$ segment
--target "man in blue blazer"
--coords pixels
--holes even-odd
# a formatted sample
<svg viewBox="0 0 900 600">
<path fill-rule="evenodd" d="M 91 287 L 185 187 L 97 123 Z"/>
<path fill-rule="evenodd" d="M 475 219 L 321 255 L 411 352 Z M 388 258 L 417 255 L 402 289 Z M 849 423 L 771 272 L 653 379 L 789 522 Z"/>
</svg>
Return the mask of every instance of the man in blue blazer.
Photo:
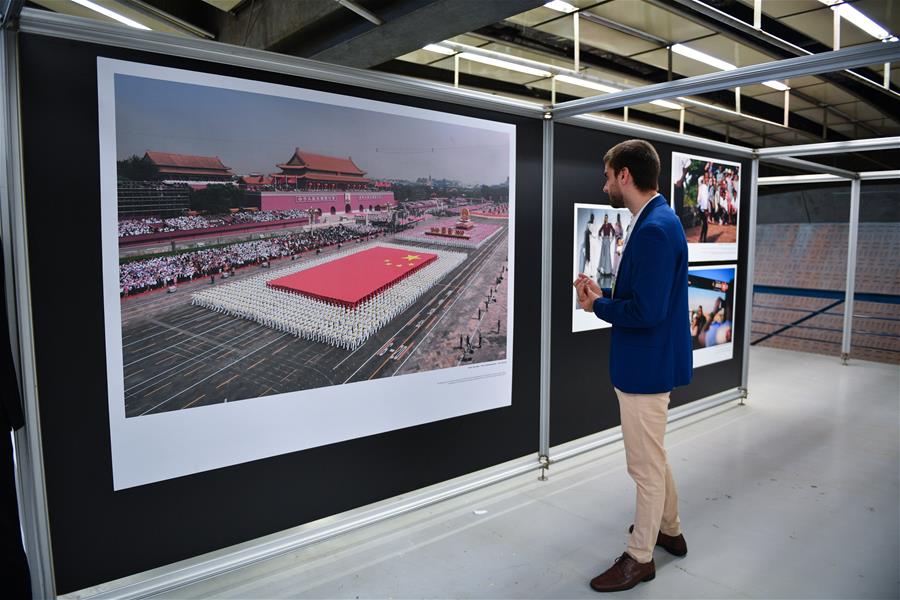
<svg viewBox="0 0 900 600">
<path fill-rule="evenodd" d="M 627 550 L 609 569 L 591 581 L 591 587 L 598 591 L 622 591 L 655 577 L 653 550 L 655 544 L 680 557 L 688 552 L 678 517 L 677 493 L 664 446 L 669 399 L 672 388 L 690 383 L 692 372 L 692 353 L 688 301 L 688 250 L 683 228 L 663 196 L 657 192 L 660 169 L 659 158 L 653 146 L 642 140 L 628 140 L 613 147 L 604 157 L 606 180 L 604 189 L 614 207 L 629 209 L 633 215 L 612 289 L 602 289 L 586 275 L 580 275 L 574 283 L 581 306 L 612 325 L 610 372 L 619 403 L 628 472 L 637 485 L 636 513 Z"/>
</svg>

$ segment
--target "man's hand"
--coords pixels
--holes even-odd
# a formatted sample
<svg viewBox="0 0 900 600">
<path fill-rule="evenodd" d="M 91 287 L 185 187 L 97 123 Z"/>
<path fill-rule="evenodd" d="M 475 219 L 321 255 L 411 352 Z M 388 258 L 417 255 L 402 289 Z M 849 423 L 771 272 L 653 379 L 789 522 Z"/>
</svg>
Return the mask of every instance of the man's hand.
<svg viewBox="0 0 900 600">
<path fill-rule="evenodd" d="M 595 300 L 602 296 L 602 292 L 597 284 L 584 274 L 580 274 L 573 284 L 576 290 L 578 302 L 582 309 L 588 312 L 593 312 L 593 305 Z"/>
</svg>

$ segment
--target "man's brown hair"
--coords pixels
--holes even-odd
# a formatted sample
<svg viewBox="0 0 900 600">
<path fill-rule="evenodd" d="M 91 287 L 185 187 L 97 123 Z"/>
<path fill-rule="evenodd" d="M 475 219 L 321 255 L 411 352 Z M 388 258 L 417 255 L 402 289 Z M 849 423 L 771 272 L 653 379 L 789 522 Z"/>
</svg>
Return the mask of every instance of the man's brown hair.
<svg viewBox="0 0 900 600">
<path fill-rule="evenodd" d="M 604 155 L 604 163 L 612 168 L 616 176 L 624 168 L 628 168 L 637 189 L 643 191 L 657 191 L 660 171 L 660 159 L 654 147 L 646 141 L 638 139 L 632 139 L 620 143 L 613 147 Z"/>
</svg>

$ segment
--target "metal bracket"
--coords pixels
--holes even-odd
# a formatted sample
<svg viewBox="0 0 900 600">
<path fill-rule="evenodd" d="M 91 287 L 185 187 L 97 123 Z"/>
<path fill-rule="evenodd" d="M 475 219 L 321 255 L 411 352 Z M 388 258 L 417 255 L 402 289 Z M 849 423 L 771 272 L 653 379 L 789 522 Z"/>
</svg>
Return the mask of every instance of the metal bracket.
<svg viewBox="0 0 900 600">
<path fill-rule="evenodd" d="M 539 461 L 541 472 L 539 477 L 539 481 L 548 481 L 547 472 L 549 470 L 551 462 L 549 457 L 545 455 L 539 455 Z"/>
<path fill-rule="evenodd" d="M 740 397 L 739 405 L 741 406 L 745 406 L 746 404 L 745 400 L 747 399 L 749 394 L 748 389 L 749 388 L 743 387 L 739 387 Z"/>
<path fill-rule="evenodd" d="M 0 27 L 6 28 L 12 26 L 18 19 L 24 4 L 24 0 L 3 0 L 0 3 Z"/>
</svg>

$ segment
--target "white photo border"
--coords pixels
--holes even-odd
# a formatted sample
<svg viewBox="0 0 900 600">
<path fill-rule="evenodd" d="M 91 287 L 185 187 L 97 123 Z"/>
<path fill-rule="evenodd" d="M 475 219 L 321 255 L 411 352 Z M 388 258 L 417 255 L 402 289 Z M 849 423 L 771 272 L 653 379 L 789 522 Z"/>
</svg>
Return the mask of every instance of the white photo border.
<svg viewBox="0 0 900 600">
<path fill-rule="evenodd" d="M 98 57 L 97 66 L 101 194 L 101 233 L 108 396 L 114 491 L 284 454 L 511 405 L 512 392 L 515 189 L 516 173 L 516 125 L 278 84 Z M 117 225 L 115 75 L 125 75 L 290 98 L 496 131 L 509 136 L 508 292 L 506 358 L 502 360 L 275 395 L 131 418 L 125 416 Z"/>
</svg>

